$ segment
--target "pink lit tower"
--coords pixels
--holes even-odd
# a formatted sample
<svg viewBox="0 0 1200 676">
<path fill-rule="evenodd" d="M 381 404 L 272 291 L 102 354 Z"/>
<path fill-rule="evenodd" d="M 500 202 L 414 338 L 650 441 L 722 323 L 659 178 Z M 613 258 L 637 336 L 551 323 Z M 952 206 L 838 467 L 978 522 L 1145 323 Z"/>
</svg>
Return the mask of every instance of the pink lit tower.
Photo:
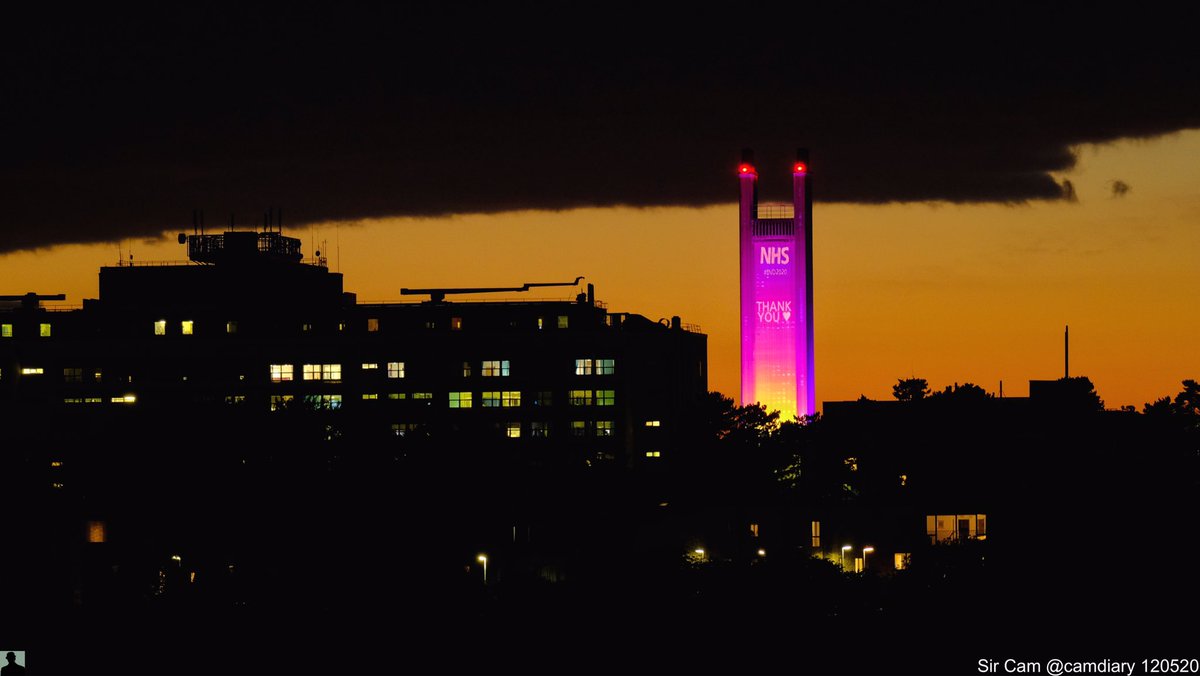
<svg viewBox="0 0 1200 676">
<path fill-rule="evenodd" d="M 780 410 L 781 420 L 816 413 L 814 381 L 811 200 L 808 151 L 801 148 L 792 167 L 793 187 L 793 204 L 758 205 L 757 185 L 758 177 L 751 150 L 745 150 L 738 169 L 740 190 L 741 373 L 741 404 L 762 403 L 770 410 Z"/>
</svg>

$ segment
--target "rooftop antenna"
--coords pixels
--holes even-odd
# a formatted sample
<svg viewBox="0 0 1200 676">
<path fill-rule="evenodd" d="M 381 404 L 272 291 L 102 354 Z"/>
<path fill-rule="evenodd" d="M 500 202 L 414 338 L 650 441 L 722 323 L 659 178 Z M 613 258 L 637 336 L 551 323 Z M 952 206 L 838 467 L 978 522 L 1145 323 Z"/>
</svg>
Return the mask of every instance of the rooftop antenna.
<svg viewBox="0 0 1200 676">
<path fill-rule="evenodd" d="M 1064 379 L 1069 378 L 1069 325 L 1065 325 L 1064 332 Z"/>
<path fill-rule="evenodd" d="M 235 214 L 231 212 L 230 217 L 230 230 L 233 231 L 235 227 Z"/>
<path fill-rule="evenodd" d="M 204 236 L 204 211 L 202 208 L 200 211 L 200 235 Z"/>
</svg>

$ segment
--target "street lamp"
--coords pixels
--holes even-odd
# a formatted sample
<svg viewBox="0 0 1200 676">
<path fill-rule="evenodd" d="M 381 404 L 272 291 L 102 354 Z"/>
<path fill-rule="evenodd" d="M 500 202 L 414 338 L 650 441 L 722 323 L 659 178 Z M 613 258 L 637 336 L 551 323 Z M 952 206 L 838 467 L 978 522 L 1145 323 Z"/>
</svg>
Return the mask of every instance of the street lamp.
<svg viewBox="0 0 1200 676">
<path fill-rule="evenodd" d="M 845 564 L 845 560 L 846 552 L 852 549 L 852 545 L 846 545 L 841 548 L 841 565 L 844 571 L 846 567 Z"/>
<path fill-rule="evenodd" d="M 867 566 L 867 555 L 875 551 L 874 547 L 870 546 L 864 546 L 862 552 L 863 550 L 863 569 L 865 573 Z"/>
<path fill-rule="evenodd" d="M 487 565 L 488 557 L 484 554 L 480 554 L 476 557 L 478 562 L 482 563 L 483 567 L 483 582 L 486 586 L 487 582 Z"/>
</svg>

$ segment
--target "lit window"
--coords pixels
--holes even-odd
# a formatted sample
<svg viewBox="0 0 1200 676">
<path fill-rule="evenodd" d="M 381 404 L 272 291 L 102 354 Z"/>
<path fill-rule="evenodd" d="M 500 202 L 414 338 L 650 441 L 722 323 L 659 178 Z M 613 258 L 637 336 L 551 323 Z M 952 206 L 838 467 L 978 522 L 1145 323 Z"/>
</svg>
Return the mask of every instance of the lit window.
<svg viewBox="0 0 1200 676">
<path fill-rule="evenodd" d="M 595 365 L 596 369 L 595 371 L 596 375 L 612 375 L 615 371 L 615 359 L 595 359 Z"/>
<path fill-rule="evenodd" d="M 595 435 L 601 437 L 609 437 L 613 435 L 613 421 L 595 421 Z"/>
<path fill-rule="evenodd" d="M 181 323 L 181 331 L 182 335 L 194 335 L 194 320 L 182 320 Z"/>
<path fill-rule="evenodd" d="M 577 406 L 592 405 L 593 401 L 593 390 L 570 390 L 568 394 L 568 400 L 571 406 Z"/>
<path fill-rule="evenodd" d="M 902 487 L 907 485 L 907 475 L 905 474 L 900 474 L 899 477 L 900 486 L 902 486 Z"/>
<path fill-rule="evenodd" d="M 51 337 L 51 323 L 39 323 L 39 337 Z"/>
<path fill-rule="evenodd" d="M 537 329 L 541 331 L 544 327 L 544 318 L 538 316 L 537 321 Z"/>
<path fill-rule="evenodd" d="M 83 403 L 83 399 L 81 398 L 64 398 L 63 401 L 65 403 Z"/>
<path fill-rule="evenodd" d="M 452 317 L 450 320 L 450 326 L 451 330 L 461 330 L 463 325 L 463 321 L 461 317 Z"/>
<path fill-rule="evenodd" d="M 301 330 L 306 333 L 313 331 L 313 324 L 306 322 L 302 323 Z"/>
<path fill-rule="evenodd" d="M 270 410 L 273 411 L 281 410 L 287 407 L 293 400 L 293 395 L 272 395 L 270 398 Z"/>
<path fill-rule="evenodd" d="M 104 521 L 88 521 L 88 543 L 104 543 L 106 540 L 106 530 Z"/>
<path fill-rule="evenodd" d="M 509 438 L 519 438 L 521 435 L 521 426 L 519 422 L 511 422 L 506 424 L 506 436 Z"/>
<path fill-rule="evenodd" d="M 575 375 L 593 375 L 593 359 L 575 359 Z"/>
<path fill-rule="evenodd" d="M 644 427 L 653 428 L 661 427 L 661 421 L 657 420 L 647 420 Z"/>
<path fill-rule="evenodd" d="M 272 382 L 277 382 L 292 381 L 294 377 L 294 365 L 290 364 L 270 364 L 270 378 Z M 312 379 L 308 375 L 309 373 L 308 369 L 310 365 L 305 365 L 305 380 Z"/>
<path fill-rule="evenodd" d="M 238 321 L 227 321 L 226 326 L 226 334 L 236 334 L 238 331 Z"/>
<path fill-rule="evenodd" d="M 615 390 L 597 390 L 595 394 L 596 398 L 596 406 L 612 406 L 615 402 Z"/>
<path fill-rule="evenodd" d="M 647 451 L 644 455 L 648 458 L 661 458 L 661 451 Z"/>
<path fill-rule="evenodd" d="M 103 399 L 100 397 L 84 397 L 84 404 L 94 404 L 103 403 Z"/>
<path fill-rule="evenodd" d="M 303 380 L 318 380 L 337 383 L 341 381 L 341 364 L 305 364 L 303 367 Z"/>
<path fill-rule="evenodd" d="M 338 394 L 325 394 L 321 395 L 305 395 L 304 400 L 308 405 L 314 409 L 327 410 L 339 410 L 342 406 L 342 395 Z"/>
<path fill-rule="evenodd" d="M 114 403 L 129 404 L 136 403 L 136 396 L 131 394 L 111 398 L 111 402 Z"/>
<path fill-rule="evenodd" d="M 378 332 L 380 329 L 380 323 L 378 318 L 367 318 L 367 332 Z"/>
<path fill-rule="evenodd" d="M 753 538 L 759 537 L 759 524 L 755 523 L 750 523 L 749 528 Z"/>
<path fill-rule="evenodd" d="M 158 320 L 154 322 L 154 335 L 162 336 L 166 334 L 166 320 Z"/>
<path fill-rule="evenodd" d="M 501 393 L 497 391 L 491 392 L 486 391 L 481 393 L 482 399 L 482 407 L 501 407 Z"/>
<path fill-rule="evenodd" d="M 436 322 L 432 321 L 425 321 L 424 325 L 426 329 L 435 329 L 436 327 Z"/>
<path fill-rule="evenodd" d="M 25 367 L 21 369 L 22 375 L 42 375 L 44 371 L 42 367 Z"/>
<path fill-rule="evenodd" d="M 377 393 L 363 393 L 361 396 L 363 400 L 378 400 L 379 396 Z"/>
<path fill-rule="evenodd" d="M 549 436 L 549 422 L 535 422 L 537 421 L 531 423 L 530 428 L 530 436 L 536 438 L 545 438 Z"/>
<path fill-rule="evenodd" d="M 472 392 L 449 392 L 449 408 L 455 409 L 464 408 L 471 408 L 472 404 Z"/>
<path fill-rule="evenodd" d="M 406 393 L 390 393 L 386 396 L 391 400 L 401 400 L 406 399 Z"/>
<path fill-rule="evenodd" d="M 471 367 L 469 362 L 462 362 L 462 371 L 463 377 L 471 377 Z"/>
<path fill-rule="evenodd" d="M 433 394 L 430 392 L 414 392 L 412 395 L 412 399 L 429 400 L 433 399 Z"/>
<path fill-rule="evenodd" d="M 391 423 L 391 429 L 394 436 L 403 437 L 407 435 L 407 433 L 414 431 L 418 426 L 414 423 Z"/>
<path fill-rule="evenodd" d="M 346 327 L 346 323 L 344 322 L 339 322 L 338 325 L 337 330 L 340 332 L 344 332 Z"/>
<path fill-rule="evenodd" d="M 405 362 L 389 362 L 387 365 L 387 378 L 405 378 Z"/>
<path fill-rule="evenodd" d="M 95 371 L 93 375 L 96 382 L 101 382 L 102 378 L 102 371 L 98 370 L 96 371 Z"/>
<path fill-rule="evenodd" d="M 533 403 L 534 406 L 552 406 L 553 400 L 552 391 L 538 391 L 535 396 Z"/>
<path fill-rule="evenodd" d="M 821 526 L 820 521 L 811 521 L 811 547 L 818 550 L 821 546 Z"/>
<path fill-rule="evenodd" d="M 63 368 L 63 374 L 64 382 L 73 383 L 81 383 L 83 380 L 83 368 Z"/>
<path fill-rule="evenodd" d="M 894 553 L 894 567 L 897 571 L 906 569 L 910 566 L 911 554 L 909 553 L 898 553 Z"/>
<path fill-rule="evenodd" d="M 856 457 L 849 457 L 844 459 L 844 465 L 852 472 L 858 472 L 858 462 Z"/>
<path fill-rule="evenodd" d="M 506 377 L 510 375 L 510 362 L 507 360 L 499 360 L 497 361 L 483 361 L 481 367 L 481 375 L 485 377 Z"/>
<path fill-rule="evenodd" d="M 245 401 L 245 395 L 227 395 L 224 400 L 226 404 L 234 405 L 237 404 L 243 404 Z"/>
<path fill-rule="evenodd" d="M 586 435 L 586 421 L 570 421 L 570 427 L 572 436 L 581 437 Z"/>
<path fill-rule="evenodd" d="M 557 328 L 562 329 L 568 328 L 568 316 L 562 315 L 557 316 Z"/>
<path fill-rule="evenodd" d="M 521 404 L 521 395 L 520 391 L 504 391 L 502 394 L 502 407 L 519 407 Z"/>
<path fill-rule="evenodd" d="M 0 324 L 0 337 L 5 338 L 9 338 L 13 337 L 13 324 Z"/>
<path fill-rule="evenodd" d="M 373 370 L 378 369 L 378 363 L 362 363 L 360 367 L 364 370 Z"/>
</svg>

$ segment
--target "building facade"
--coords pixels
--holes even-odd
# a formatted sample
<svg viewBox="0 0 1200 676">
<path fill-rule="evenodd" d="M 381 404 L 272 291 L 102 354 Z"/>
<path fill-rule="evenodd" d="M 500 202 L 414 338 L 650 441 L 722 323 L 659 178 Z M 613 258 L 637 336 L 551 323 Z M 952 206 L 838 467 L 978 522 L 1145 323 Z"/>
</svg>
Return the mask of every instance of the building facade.
<svg viewBox="0 0 1200 676">
<path fill-rule="evenodd" d="M 367 439 L 465 430 L 518 451 L 633 467 L 665 462 L 678 450 L 676 432 L 685 411 L 707 391 L 706 337 L 677 319 L 653 321 L 636 314 L 610 312 L 588 291 L 568 300 L 445 302 L 443 293 L 423 302 L 363 304 L 343 290 L 342 276 L 321 265 L 301 262 L 300 241 L 277 232 L 231 232 L 186 237 L 189 263 L 122 265 L 100 269 L 100 297 L 68 311 L 44 308 L 38 296 L 12 297 L 0 311 L 0 400 L 29 419 L 61 421 L 69 429 L 76 421 L 110 419 L 114 408 L 126 419 L 170 417 L 225 410 L 267 414 L 300 408 L 352 426 Z"/>
</svg>

